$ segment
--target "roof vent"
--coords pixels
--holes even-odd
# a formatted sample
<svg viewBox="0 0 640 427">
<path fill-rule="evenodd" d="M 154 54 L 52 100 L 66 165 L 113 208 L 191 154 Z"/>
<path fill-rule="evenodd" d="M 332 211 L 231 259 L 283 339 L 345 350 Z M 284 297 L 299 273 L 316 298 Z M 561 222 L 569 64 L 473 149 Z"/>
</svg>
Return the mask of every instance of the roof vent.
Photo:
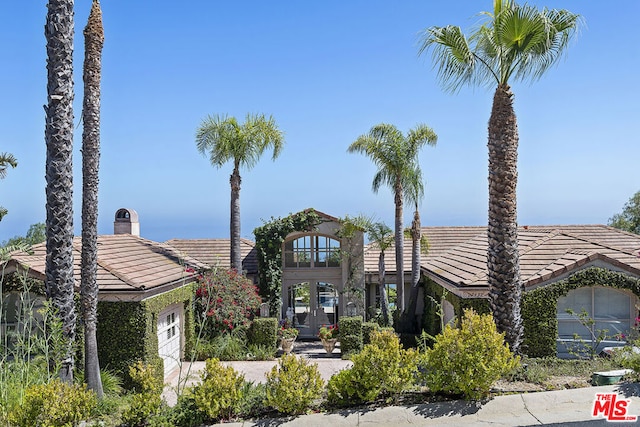
<svg viewBox="0 0 640 427">
<path fill-rule="evenodd" d="M 140 226 L 137 213 L 134 209 L 121 208 L 117 210 L 115 215 L 114 228 L 114 234 L 129 234 L 140 237 Z"/>
</svg>

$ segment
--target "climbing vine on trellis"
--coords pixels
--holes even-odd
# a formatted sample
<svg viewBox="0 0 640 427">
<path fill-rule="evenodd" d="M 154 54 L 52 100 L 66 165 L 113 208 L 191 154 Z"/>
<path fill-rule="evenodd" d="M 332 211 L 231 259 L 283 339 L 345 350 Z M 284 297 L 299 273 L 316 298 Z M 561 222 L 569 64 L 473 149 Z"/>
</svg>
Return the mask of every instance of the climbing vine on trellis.
<svg viewBox="0 0 640 427">
<path fill-rule="evenodd" d="M 282 218 L 273 218 L 254 230 L 258 260 L 258 273 L 260 294 L 269 305 L 271 314 L 278 313 L 281 307 L 282 267 L 282 246 L 287 235 L 296 231 L 312 231 L 323 221 L 314 210 L 310 209 Z"/>
</svg>

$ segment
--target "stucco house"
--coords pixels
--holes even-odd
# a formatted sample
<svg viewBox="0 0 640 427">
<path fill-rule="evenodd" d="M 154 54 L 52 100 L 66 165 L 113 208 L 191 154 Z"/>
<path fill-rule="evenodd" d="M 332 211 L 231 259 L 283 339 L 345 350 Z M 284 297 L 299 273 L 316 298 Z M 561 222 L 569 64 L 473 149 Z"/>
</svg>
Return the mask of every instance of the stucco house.
<svg viewBox="0 0 640 427">
<path fill-rule="evenodd" d="M 98 336 L 101 366 L 123 372 L 133 360 L 142 359 L 157 364 L 159 371 L 167 375 L 176 367 L 190 341 L 193 325 L 189 308 L 198 270 L 214 267 L 229 268 L 229 239 L 174 239 L 161 243 L 142 238 L 137 213 L 131 209 L 118 209 L 114 219 L 114 234 L 98 236 L 99 325 Z M 576 333 L 588 341 L 591 333 L 567 309 L 580 313 L 583 308 L 595 322 L 591 332 L 606 329 L 608 337 L 602 345 L 618 345 L 634 331 L 640 303 L 640 236 L 602 225 L 524 226 L 519 228 L 520 269 L 525 293 L 522 305 L 525 333 L 524 350 L 533 356 L 566 355 Z M 379 302 L 377 291 L 379 250 L 372 244 L 365 245 L 362 230 L 345 239 L 339 218 L 316 211 L 321 222 L 311 229 L 292 231 L 283 236 L 280 255 L 282 259 L 281 311 L 270 315 L 293 320 L 302 338 L 315 338 L 320 326 L 337 322 L 340 316 L 361 315 L 367 319 Z M 436 305 L 441 304 L 445 323 L 460 316 L 464 308 L 472 307 L 481 312 L 489 312 L 486 258 L 487 246 L 486 227 L 422 227 L 429 243 L 428 252 L 422 255 L 420 287 L 417 322 L 431 333 L 437 333 L 440 325 Z M 4 267 L 4 276 L 19 272 L 41 281 L 45 276 L 45 245 L 35 245 L 31 254 L 15 253 Z M 259 253 L 253 241 L 242 239 L 243 271 L 257 283 Z M 15 327 L 17 291 L 4 289 L 2 331 Z M 395 287 L 395 261 L 393 247 L 386 251 L 386 283 Z M 405 241 L 405 296 L 410 294 L 411 241 Z M 80 283 L 80 238 L 74 240 L 76 286 Z"/>
<path fill-rule="evenodd" d="M 619 345 L 634 331 L 640 303 L 640 236 L 603 225 L 561 225 L 557 226 L 521 226 L 518 230 L 521 278 L 524 289 L 522 312 L 525 330 L 525 350 L 533 355 L 550 355 L 556 352 L 566 357 L 575 343 L 574 333 L 589 342 L 593 335 L 606 330 L 607 337 L 599 347 Z M 432 332 L 437 332 L 439 324 L 434 314 L 434 300 L 442 302 L 445 323 L 462 313 L 463 308 L 471 307 L 488 312 L 487 253 L 487 240 L 486 227 L 426 227 L 422 229 L 429 242 L 429 252 L 421 258 L 421 282 L 426 296 L 423 325 Z M 365 263 L 368 283 L 376 283 L 376 275 L 371 269 L 379 252 L 373 247 L 367 247 Z M 576 316 L 569 314 L 568 309 L 580 314 L 583 308 L 595 323 L 587 329 Z M 392 256 L 386 258 L 392 284 L 395 276 L 395 263 Z M 405 251 L 405 265 L 409 265 L 410 253 Z"/>
<path fill-rule="evenodd" d="M 189 341 L 189 305 L 193 295 L 192 285 L 196 279 L 195 270 L 206 268 L 205 264 L 182 253 L 172 246 L 139 237 L 140 227 L 137 213 L 131 209 L 119 209 L 115 214 L 114 235 L 98 235 L 97 283 L 99 290 L 97 339 L 99 344 L 99 357 L 101 366 L 119 372 L 125 372 L 130 363 L 139 359 L 155 364 L 167 375 L 184 355 L 185 344 Z M 28 277 L 44 281 L 46 248 L 44 243 L 33 246 L 32 254 L 14 253 L 4 269 L 5 278 L 13 273 L 24 274 Z M 19 309 L 19 289 L 3 294 L 3 331 L 17 326 Z M 77 290 L 80 285 L 81 239 L 77 236 L 74 240 L 74 275 Z M 43 300 L 45 296 L 33 294 L 33 300 Z"/>
</svg>

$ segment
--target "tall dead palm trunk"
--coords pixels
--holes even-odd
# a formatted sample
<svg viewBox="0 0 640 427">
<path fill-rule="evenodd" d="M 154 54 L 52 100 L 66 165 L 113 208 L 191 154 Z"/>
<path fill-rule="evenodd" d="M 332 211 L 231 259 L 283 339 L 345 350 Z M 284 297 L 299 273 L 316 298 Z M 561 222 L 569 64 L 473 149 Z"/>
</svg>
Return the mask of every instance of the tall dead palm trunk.
<svg viewBox="0 0 640 427">
<path fill-rule="evenodd" d="M 489 153 L 489 202 L 488 235 L 488 280 L 490 287 L 490 300 L 494 318 L 499 331 L 505 331 L 505 338 L 514 351 L 518 351 L 522 340 L 523 328 L 520 312 L 520 301 L 522 290 L 519 269 L 516 198 L 518 133 L 516 116 L 513 106 L 513 95 L 508 84 L 502 84 L 497 87 L 494 95 L 492 111 L 489 123 L 488 149 Z"/>
<path fill-rule="evenodd" d="M 73 345 L 75 338 L 76 315 L 74 300 L 73 252 L 73 227 L 72 184 L 73 110 L 72 105 L 74 96 L 73 83 L 73 39 L 74 33 L 73 8 L 74 0 L 49 0 L 45 28 L 47 60 L 47 95 L 45 137 L 47 149 L 46 162 L 46 232 L 47 236 L 46 277 L 45 284 L 48 297 L 61 320 L 64 345 L 64 353 L 59 361 L 61 379 L 66 382 L 73 381 L 74 358 Z"/>
<path fill-rule="evenodd" d="M 83 112 L 83 140 L 82 144 L 83 178 L 82 227 L 81 280 L 81 303 L 84 328 L 84 376 L 87 386 L 94 391 L 99 398 L 104 394 L 100 374 L 96 333 L 98 289 L 97 282 L 97 237 L 99 166 L 100 148 L 100 101 L 101 57 L 104 40 L 104 34 L 99 0 L 93 0 L 92 6 L 87 25 L 84 30 L 85 42 L 85 55 L 83 75 L 84 87 Z"/>
</svg>

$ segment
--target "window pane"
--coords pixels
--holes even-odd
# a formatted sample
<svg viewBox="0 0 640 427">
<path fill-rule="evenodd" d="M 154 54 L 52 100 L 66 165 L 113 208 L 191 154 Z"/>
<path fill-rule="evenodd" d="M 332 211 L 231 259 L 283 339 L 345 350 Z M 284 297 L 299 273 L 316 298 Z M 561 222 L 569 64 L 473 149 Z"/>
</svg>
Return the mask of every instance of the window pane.
<svg viewBox="0 0 640 427">
<path fill-rule="evenodd" d="M 580 314 L 584 308 L 587 312 L 589 317 L 593 317 L 591 306 L 592 308 L 592 288 L 581 288 L 570 291 L 565 297 L 558 298 L 557 311 L 558 319 L 570 319 L 574 317 L 570 315 L 566 312 L 567 308 L 573 310 L 576 314 Z"/>
<path fill-rule="evenodd" d="M 595 300 L 595 317 L 599 319 L 630 319 L 630 299 L 628 295 L 617 290 L 606 288 L 594 288 Z"/>
<path fill-rule="evenodd" d="M 574 339 L 574 334 L 578 334 L 583 340 L 591 341 L 591 334 L 588 328 L 587 328 L 578 321 L 563 320 L 558 322 L 558 334 L 559 338 L 564 339 Z"/>
</svg>

